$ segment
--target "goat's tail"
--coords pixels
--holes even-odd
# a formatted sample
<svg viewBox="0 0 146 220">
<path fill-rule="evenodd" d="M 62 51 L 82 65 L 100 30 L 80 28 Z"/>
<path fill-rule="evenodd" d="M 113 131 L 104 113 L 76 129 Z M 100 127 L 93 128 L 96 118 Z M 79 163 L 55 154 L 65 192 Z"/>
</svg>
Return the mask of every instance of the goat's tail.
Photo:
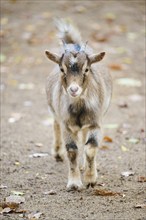
<svg viewBox="0 0 146 220">
<path fill-rule="evenodd" d="M 76 25 L 73 25 L 71 21 L 66 19 L 55 19 L 55 22 L 58 32 L 57 36 L 67 44 L 73 43 L 74 44 L 81 44 L 82 40 L 81 41 L 81 36 L 79 30 L 74 26 Z"/>
</svg>

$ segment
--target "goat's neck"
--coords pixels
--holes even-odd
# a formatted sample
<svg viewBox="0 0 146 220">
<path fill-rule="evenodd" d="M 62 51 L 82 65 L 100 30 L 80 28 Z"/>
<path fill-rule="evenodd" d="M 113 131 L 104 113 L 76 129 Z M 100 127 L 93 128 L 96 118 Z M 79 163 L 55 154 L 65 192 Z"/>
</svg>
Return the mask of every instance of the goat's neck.
<svg viewBox="0 0 146 220">
<path fill-rule="evenodd" d="M 83 104 L 84 102 L 85 104 L 85 101 L 83 97 L 81 96 L 80 96 L 76 98 L 71 98 L 70 96 L 70 104 L 74 105 L 75 106 L 80 106 L 78 105 L 82 106 Z"/>
</svg>

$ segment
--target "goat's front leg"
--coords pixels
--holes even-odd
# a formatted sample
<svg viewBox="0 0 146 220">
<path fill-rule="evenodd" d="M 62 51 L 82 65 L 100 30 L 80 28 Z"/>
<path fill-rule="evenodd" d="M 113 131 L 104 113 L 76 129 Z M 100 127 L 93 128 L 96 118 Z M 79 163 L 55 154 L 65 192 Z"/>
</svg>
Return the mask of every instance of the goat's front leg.
<svg viewBox="0 0 146 220">
<path fill-rule="evenodd" d="M 53 154 L 57 162 L 58 161 L 63 161 L 64 158 L 64 154 L 62 144 L 61 129 L 59 124 L 55 119 L 54 124 L 54 145 Z"/>
<path fill-rule="evenodd" d="M 97 177 L 96 162 L 97 148 L 99 144 L 98 140 L 99 138 L 97 137 L 101 136 L 100 133 L 100 129 L 92 131 L 92 130 L 88 132 L 87 137 L 87 141 L 85 145 L 85 166 L 84 177 L 84 181 L 86 185 L 87 189 L 89 186 L 93 187 L 96 183 Z"/>
<path fill-rule="evenodd" d="M 78 148 L 75 142 L 71 136 L 71 134 L 67 131 L 64 132 L 64 137 L 67 153 L 68 158 L 69 162 L 69 173 L 68 178 L 67 189 L 68 191 L 75 190 L 81 190 L 83 186 L 81 179 L 80 170 L 79 171 L 78 154 Z"/>
</svg>

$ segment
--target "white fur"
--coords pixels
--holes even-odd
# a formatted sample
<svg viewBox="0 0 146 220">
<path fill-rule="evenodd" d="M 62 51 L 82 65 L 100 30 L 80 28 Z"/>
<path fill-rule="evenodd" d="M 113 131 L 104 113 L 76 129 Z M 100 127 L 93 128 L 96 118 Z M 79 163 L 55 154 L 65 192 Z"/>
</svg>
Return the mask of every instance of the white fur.
<svg viewBox="0 0 146 220">
<path fill-rule="evenodd" d="M 66 37 L 66 35 L 68 35 L 72 37 L 73 41 L 80 44 L 82 41 L 81 42 L 81 37 L 80 33 L 76 27 L 72 24 L 68 23 L 70 22 L 64 19 L 56 19 L 55 22 L 56 25 L 58 30 L 58 35 L 60 39 L 65 39 Z"/>
<path fill-rule="evenodd" d="M 78 170 L 76 170 L 74 174 L 70 171 L 68 179 L 67 188 L 70 189 L 74 188 L 74 187 L 80 190 L 81 188 L 82 190 L 83 185 L 81 180 L 80 171 Z"/>
<path fill-rule="evenodd" d="M 75 178 L 70 177 L 68 181 L 67 186 L 68 189 L 74 187 L 78 187 L 76 188 L 81 189 L 83 186 L 81 179 Z"/>
<path fill-rule="evenodd" d="M 69 60 L 71 65 L 73 65 L 73 64 L 78 62 L 77 57 L 71 56 Z"/>
<path fill-rule="evenodd" d="M 74 83 L 71 83 L 67 89 L 68 94 L 73 98 L 75 98 L 81 95 L 82 91 L 82 89 L 77 83 L 73 82 Z M 73 94 L 70 89 L 76 87 L 79 89 L 77 90 L 79 91 L 75 92 L 75 96 L 73 96 Z"/>
</svg>

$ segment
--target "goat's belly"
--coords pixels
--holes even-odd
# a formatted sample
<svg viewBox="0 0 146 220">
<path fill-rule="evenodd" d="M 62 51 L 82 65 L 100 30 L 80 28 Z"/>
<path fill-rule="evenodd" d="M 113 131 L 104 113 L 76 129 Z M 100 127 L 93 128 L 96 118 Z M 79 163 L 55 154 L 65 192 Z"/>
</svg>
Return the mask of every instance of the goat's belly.
<svg viewBox="0 0 146 220">
<path fill-rule="evenodd" d="M 88 128 L 95 127 L 97 123 L 97 119 L 95 115 L 90 113 L 91 114 L 87 114 L 85 111 L 83 114 L 79 113 L 81 114 L 77 114 L 73 115 L 75 114 L 69 115 L 68 121 L 67 119 L 66 124 L 69 129 L 70 130 L 74 133 L 75 132 L 77 132 Z"/>
</svg>

